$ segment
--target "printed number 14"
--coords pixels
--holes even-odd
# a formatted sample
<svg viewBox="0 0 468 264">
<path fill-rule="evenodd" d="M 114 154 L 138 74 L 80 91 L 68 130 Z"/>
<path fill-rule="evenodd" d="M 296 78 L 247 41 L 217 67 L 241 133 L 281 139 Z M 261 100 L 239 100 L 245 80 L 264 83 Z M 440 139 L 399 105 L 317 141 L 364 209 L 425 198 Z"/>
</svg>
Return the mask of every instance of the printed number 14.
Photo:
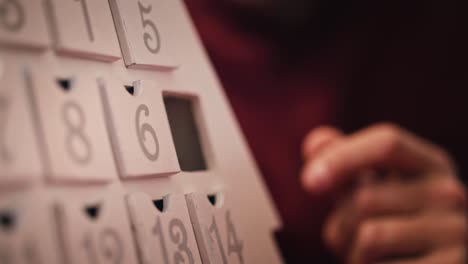
<svg viewBox="0 0 468 264">
<path fill-rule="evenodd" d="M 227 211 L 226 214 L 227 238 L 227 251 L 229 257 L 232 253 L 236 253 L 239 259 L 239 263 L 244 263 L 244 259 L 242 254 L 243 246 L 242 242 L 238 239 L 234 225 L 231 219 L 230 211 Z M 214 233 L 223 261 L 223 264 L 228 264 L 227 258 L 224 247 L 221 240 L 219 229 L 216 222 L 215 218 L 213 216 L 213 220 L 209 230 L 211 234 Z"/>
</svg>

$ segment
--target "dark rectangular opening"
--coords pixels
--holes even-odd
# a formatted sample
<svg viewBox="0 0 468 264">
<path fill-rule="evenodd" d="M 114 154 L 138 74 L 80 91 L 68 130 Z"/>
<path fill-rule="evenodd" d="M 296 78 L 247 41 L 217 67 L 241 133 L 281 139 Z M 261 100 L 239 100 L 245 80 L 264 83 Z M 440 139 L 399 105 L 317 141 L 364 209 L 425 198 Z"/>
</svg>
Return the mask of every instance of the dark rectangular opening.
<svg viewBox="0 0 468 264">
<path fill-rule="evenodd" d="M 180 167 L 182 171 L 200 171 L 207 170 L 207 166 L 205 156 L 203 152 L 202 144 L 198 127 L 197 121 L 194 110 L 194 102 L 193 98 L 180 97 L 173 95 L 168 95 L 164 94 L 164 102 L 175 147 L 179 162 Z"/>
</svg>

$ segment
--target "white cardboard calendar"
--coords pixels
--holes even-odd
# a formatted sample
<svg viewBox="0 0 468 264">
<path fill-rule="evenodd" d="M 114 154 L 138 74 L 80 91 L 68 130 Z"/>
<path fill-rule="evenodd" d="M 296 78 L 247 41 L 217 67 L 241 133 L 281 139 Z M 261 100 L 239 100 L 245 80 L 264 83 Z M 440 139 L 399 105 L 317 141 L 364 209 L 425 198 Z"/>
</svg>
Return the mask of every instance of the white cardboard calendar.
<svg viewBox="0 0 468 264">
<path fill-rule="evenodd" d="M 182 0 L 2 0 L 0 4 L 0 157 L 0 257 L 4 264 L 28 263 L 36 255 L 51 263 L 85 263 L 96 264 L 136 263 L 283 263 L 272 234 L 282 226 L 273 203 L 210 62 Z M 47 237 L 47 243 L 36 245 L 37 237 Z"/>
</svg>

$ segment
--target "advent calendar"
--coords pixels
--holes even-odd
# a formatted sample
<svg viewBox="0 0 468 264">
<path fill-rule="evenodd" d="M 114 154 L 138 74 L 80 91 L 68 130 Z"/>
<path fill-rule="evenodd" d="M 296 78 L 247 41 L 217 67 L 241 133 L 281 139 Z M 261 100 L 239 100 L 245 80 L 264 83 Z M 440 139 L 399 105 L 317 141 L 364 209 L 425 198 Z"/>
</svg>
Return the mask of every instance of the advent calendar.
<svg viewBox="0 0 468 264">
<path fill-rule="evenodd" d="M 272 234 L 282 226 L 271 199 L 185 7 L 181 0 L 0 0 L 0 264 L 43 264 L 68 263 L 72 264 L 195 263 L 234 263 L 269 264 L 283 262 Z"/>
</svg>

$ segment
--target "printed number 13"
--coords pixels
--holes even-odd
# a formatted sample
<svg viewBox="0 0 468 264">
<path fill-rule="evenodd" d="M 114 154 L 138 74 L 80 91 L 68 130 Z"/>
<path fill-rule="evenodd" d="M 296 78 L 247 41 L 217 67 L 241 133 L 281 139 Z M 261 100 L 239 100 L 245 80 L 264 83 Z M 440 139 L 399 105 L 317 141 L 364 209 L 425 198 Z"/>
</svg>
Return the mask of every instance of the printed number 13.
<svg viewBox="0 0 468 264">
<path fill-rule="evenodd" d="M 151 53 L 155 54 L 159 52 L 160 48 L 160 38 L 158 30 L 154 22 L 147 18 L 145 18 L 145 14 L 149 14 L 152 10 L 152 6 L 150 5 L 149 4 L 146 8 L 141 2 L 138 2 L 138 3 L 141 19 L 142 24 L 145 29 L 148 28 L 152 31 L 153 35 L 147 32 L 146 31 L 143 35 L 144 42 L 146 47 Z"/>
</svg>

